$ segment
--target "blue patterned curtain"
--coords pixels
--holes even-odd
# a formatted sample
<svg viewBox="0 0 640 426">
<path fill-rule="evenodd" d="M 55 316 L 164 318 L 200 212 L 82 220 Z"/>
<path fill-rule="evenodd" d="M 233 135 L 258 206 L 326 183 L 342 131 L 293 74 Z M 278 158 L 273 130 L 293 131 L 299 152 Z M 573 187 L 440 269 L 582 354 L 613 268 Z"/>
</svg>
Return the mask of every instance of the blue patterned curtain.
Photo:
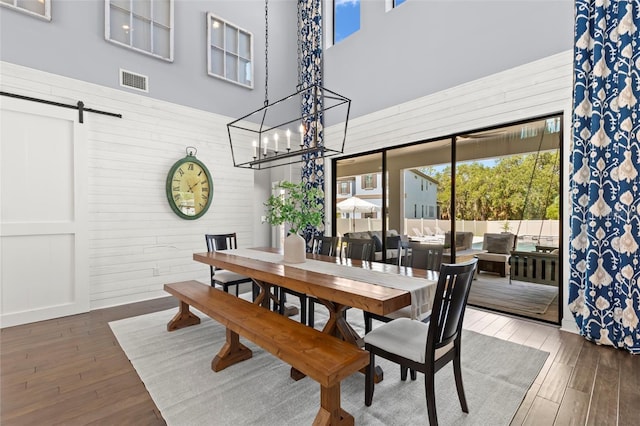
<svg viewBox="0 0 640 426">
<path fill-rule="evenodd" d="M 597 343 L 626 349 L 635 354 L 640 354 L 640 214 L 640 103 L 640 1 L 577 0 L 575 20 L 573 133 L 571 157 L 571 223 L 569 305 L 582 335 Z"/>
<path fill-rule="evenodd" d="M 322 27 L 321 0 L 298 0 L 298 38 L 299 84 L 302 88 L 306 88 L 313 84 L 322 84 L 323 63 L 322 36 Z M 324 190 L 325 179 L 324 174 L 324 159 L 320 153 L 304 154 L 302 166 L 302 181 L 309 187 L 313 186 Z M 305 130 L 304 145 L 308 148 L 314 143 L 321 147 L 324 142 L 324 115 L 320 111 L 316 119 L 307 119 L 304 124 Z M 307 116 L 313 112 L 322 110 L 323 102 L 322 96 L 313 96 L 309 94 L 303 96 L 301 108 L 303 115 Z M 307 246 L 307 251 L 310 251 L 313 235 L 323 235 L 324 224 L 321 229 L 309 226 L 303 231 Z M 324 198 L 316 200 L 324 205 Z"/>
</svg>

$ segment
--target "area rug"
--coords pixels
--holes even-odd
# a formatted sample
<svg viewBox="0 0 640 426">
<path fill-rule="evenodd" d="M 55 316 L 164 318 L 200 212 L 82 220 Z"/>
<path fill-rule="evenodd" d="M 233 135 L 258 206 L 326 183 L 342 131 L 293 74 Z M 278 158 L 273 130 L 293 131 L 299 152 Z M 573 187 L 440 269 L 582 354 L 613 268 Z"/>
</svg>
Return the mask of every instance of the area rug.
<svg viewBox="0 0 640 426">
<path fill-rule="evenodd" d="M 241 339 L 253 352 L 252 358 L 217 373 L 210 369 L 210 362 L 225 341 L 225 328 L 201 314 L 202 324 L 169 333 L 165 326 L 177 310 L 169 310 L 111 322 L 111 327 L 119 343 L 132 363 L 167 423 L 171 425 L 311 425 L 319 407 L 319 385 L 308 377 L 296 382 L 289 378 L 290 367 L 251 342 Z M 436 374 L 436 401 L 439 423 L 445 425 L 508 425 L 547 358 L 548 353 L 465 330 L 463 338 L 462 361 L 463 378 L 470 413 L 466 414 L 461 411 L 454 382 L 452 369 L 449 365 Z M 375 387 L 373 406 L 364 406 L 364 374 L 357 373 L 344 380 L 341 389 L 341 406 L 354 416 L 356 425 L 400 425 L 428 423 L 423 376 L 418 373 L 418 380 L 402 382 L 399 378 L 399 366 L 378 358 L 376 363 L 384 369 L 384 380 Z M 352 308 L 348 313 L 348 320 L 360 333 L 363 329 L 362 312 Z M 323 311 L 316 313 L 316 327 L 321 327 Z"/>
<path fill-rule="evenodd" d="M 500 280 L 484 279 L 481 274 L 473 281 L 469 296 L 468 303 L 475 306 L 479 306 L 511 311 L 516 310 L 524 313 L 539 314 L 544 314 L 547 310 L 552 302 L 557 301 L 558 291 L 557 287 L 538 284 L 521 283 L 513 280 L 510 285 L 507 277 Z"/>
</svg>

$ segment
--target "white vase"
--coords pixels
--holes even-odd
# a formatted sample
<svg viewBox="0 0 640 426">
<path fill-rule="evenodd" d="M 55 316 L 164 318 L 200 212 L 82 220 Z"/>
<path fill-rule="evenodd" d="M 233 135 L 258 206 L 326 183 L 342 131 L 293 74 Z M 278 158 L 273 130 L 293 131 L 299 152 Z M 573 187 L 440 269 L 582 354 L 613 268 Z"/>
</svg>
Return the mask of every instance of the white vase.
<svg viewBox="0 0 640 426">
<path fill-rule="evenodd" d="M 287 236 L 284 241 L 284 263 L 302 263 L 306 261 L 306 256 L 305 239 L 299 235 L 292 233 Z"/>
</svg>

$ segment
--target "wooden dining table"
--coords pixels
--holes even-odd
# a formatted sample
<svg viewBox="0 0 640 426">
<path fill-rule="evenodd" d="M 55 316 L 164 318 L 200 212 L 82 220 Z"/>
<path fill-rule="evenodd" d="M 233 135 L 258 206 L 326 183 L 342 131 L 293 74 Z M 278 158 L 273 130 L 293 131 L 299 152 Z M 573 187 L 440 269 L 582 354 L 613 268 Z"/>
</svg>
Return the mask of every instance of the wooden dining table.
<svg viewBox="0 0 640 426">
<path fill-rule="evenodd" d="M 347 322 L 345 312 L 350 307 L 380 315 L 385 315 L 402 308 L 411 305 L 412 300 L 410 291 L 393 287 L 393 282 L 399 276 L 421 278 L 417 281 L 434 292 L 438 277 L 436 272 L 389 264 L 340 258 L 313 254 L 307 254 L 307 259 L 311 261 L 327 262 L 327 271 L 322 272 L 306 270 L 298 264 L 287 264 L 281 261 L 266 260 L 262 259 L 260 253 L 278 253 L 277 249 L 269 248 L 256 248 L 252 249 L 194 253 L 193 260 L 250 277 L 261 290 L 253 302 L 267 306 L 273 287 L 282 287 L 314 297 L 329 310 L 329 318 L 322 331 L 361 347 L 363 343 L 361 336 Z M 378 275 L 378 281 L 382 278 L 390 283 L 384 285 L 374 284 L 363 279 L 341 276 L 331 264 L 371 271 L 369 275 Z M 292 370 L 292 378 L 297 379 L 303 377 Z M 382 380 L 382 373 L 379 369 L 377 380 Z"/>
</svg>

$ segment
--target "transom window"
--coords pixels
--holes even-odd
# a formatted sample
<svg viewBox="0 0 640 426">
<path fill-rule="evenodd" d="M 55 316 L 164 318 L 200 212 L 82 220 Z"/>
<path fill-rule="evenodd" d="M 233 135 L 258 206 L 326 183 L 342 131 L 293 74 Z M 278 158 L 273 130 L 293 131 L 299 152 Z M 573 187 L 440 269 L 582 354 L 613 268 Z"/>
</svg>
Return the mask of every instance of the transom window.
<svg viewBox="0 0 640 426">
<path fill-rule="evenodd" d="M 169 61 L 173 61 L 173 25 L 174 19 L 173 15 L 174 5 L 174 0 L 105 0 L 105 40 Z"/>
<path fill-rule="evenodd" d="M 208 53 L 207 58 L 209 75 L 227 80 L 253 89 L 253 37 L 251 33 L 217 17 L 209 12 L 207 18 L 207 25 Z"/>
<path fill-rule="evenodd" d="M 4 6 L 32 15 L 49 20 L 51 19 L 51 0 L 0 0 L 0 5 Z"/>
<path fill-rule="evenodd" d="M 360 0 L 334 0 L 334 44 L 342 40 L 360 29 Z"/>
</svg>

